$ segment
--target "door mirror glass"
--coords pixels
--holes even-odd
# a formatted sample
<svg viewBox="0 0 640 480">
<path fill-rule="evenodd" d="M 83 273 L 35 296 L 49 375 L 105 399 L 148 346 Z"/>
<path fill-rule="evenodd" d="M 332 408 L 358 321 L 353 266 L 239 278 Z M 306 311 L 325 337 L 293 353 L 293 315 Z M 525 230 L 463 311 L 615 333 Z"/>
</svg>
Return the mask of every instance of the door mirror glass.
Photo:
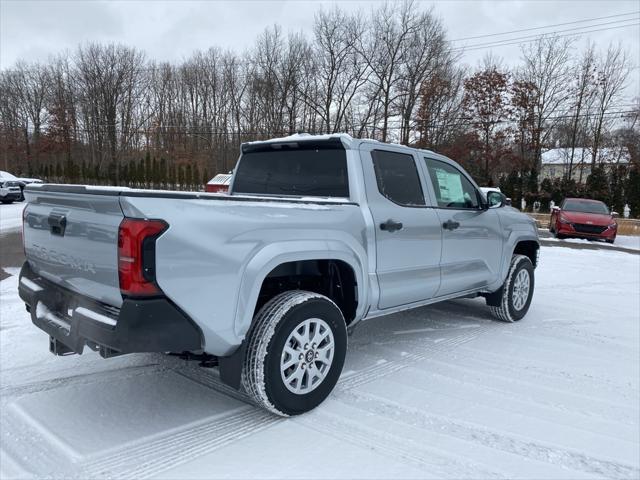
<svg viewBox="0 0 640 480">
<path fill-rule="evenodd" d="M 506 198 L 501 192 L 493 191 L 489 191 L 487 194 L 487 201 L 489 208 L 499 208 L 506 205 Z"/>
</svg>

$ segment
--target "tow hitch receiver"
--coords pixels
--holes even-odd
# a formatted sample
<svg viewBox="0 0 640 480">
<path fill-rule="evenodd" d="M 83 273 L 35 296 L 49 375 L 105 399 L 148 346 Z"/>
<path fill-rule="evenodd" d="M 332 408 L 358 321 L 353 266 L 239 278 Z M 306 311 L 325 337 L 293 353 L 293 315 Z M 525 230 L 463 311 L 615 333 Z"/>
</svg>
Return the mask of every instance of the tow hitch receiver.
<svg viewBox="0 0 640 480">
<path fill-rule="evenodd" d="M 51 353 L 57 356 L 65 356 L 72 355 L 76 353 L 71 349 L 53 337 L 49 336 L 49 349 Z"/>
</svg>

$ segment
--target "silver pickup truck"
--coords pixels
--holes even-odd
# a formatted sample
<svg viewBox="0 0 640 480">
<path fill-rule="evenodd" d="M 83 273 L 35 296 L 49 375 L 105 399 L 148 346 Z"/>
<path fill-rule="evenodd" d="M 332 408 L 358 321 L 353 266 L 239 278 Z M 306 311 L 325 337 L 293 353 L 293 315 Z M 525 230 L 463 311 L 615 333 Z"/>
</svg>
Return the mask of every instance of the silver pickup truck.
<svg viewBox="0 0 640 480">
<path fill-rule="evenodd" d="M 205 356 L 218 364 L 222 381 L 244 389 L 258 404 L 279 415 L 297 415 L 318 406 L 336 386 L 345 359 L 348 332 L 363 320 L 458 297 L 483 296 L 494 315 L 503 321 L 517 321 L 526 314 L 532 298 L 539 245 L 536 226 L 529 217 L 506 205 L 500 191 L 483 196 L 470 176 L 452 160 L 432 152 L 337 135 L 320 136 L 298 135 L 242 145 L 228 195 L 63 185 L 30 185 L 24 190 L 28 204 L 24 212 L 24 246 L 27 259 L 20 274 L 19 291 L 35 324 L 49 335 L 51 352 L 60 355 L 82 353 L 86 346 L 106 357 L 135 352 L 171 352 Z"/>
</svg>

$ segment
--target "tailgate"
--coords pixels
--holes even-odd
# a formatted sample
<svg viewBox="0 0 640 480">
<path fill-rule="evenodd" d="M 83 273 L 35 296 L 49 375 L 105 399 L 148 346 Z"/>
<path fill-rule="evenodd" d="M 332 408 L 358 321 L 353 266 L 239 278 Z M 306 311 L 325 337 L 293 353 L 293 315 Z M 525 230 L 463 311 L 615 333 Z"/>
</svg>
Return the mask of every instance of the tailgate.
<svg viewBox="0 0 640 480">
<path fill-rule="evenodd" d="M 51 282 L 80 294 L 119 308 L 122 303 L 118 274 L 118 229 L 123 216 L 117 191 L 95 189 L 89 190 L 81 187 L 76 189 L 50 189 L 30 188 L 24 191 L 28 202 L 24 214 L 24 241 L 26 257 L 33 271 Z"/>
</svg>

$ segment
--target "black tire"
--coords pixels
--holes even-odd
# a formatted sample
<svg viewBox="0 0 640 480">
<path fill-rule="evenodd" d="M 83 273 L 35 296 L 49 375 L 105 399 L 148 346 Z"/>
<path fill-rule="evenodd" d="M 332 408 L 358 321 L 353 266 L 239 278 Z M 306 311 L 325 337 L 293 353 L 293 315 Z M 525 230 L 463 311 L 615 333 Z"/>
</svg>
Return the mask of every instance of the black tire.
<svg viewBox="0 0 640 480">
<path fill-rule="evenodd" d="M 523 318 L 526 314 L 530 306 L 532 299 L 535 285 L 534 276 L 534 268 L 532 262 L 527 256 L 521 255 L 513 255 L 507 277 L 503 286 L 497 293 L 499 294 L 499 301 L 497 306 L 490 306 L 491 312 L 497 319 L 508 322 L 514 322 Z M 514 281 L 524 269 L 528 274 L 529 286 L 526 300 L 522 306 L 518 309 L 514 304 Z"/>
<path fill-rule="evenodd" d="M 615 240 L 616 239 L 606 239 L 605 241 L 609 244 L 614 244 Z"/>
<path fill-rule="evenodd" d="M 328 298 L 317 293 L 298 290 L 279 294 L 264 305 L 256 316 L 249 335 L 248 346 L 242 373 L 242 383 L 245 390 L 258 405 L 280 416 L 289 416 L 301 414 L 311 410 L 324 401 L 336 385 L 343 367 L 347 348 L 347 333 L 345 320 L 339 308 Z M 290 336 L 309 319 L 319 319 L 328 326 L 333 337 L 333 357 L 326 369 L 323 378 L 307 393 L 293 393 L 282 378 L 287 374 L 280 371 L 286 343 L 291 340 Z M 306 351 L 300 346 L 304 358 L 291 369 L 304 369 L 303 364 L 316 368 L 316 362 L 323 362 L 312 360 L 307 364 Z"/>
<path fill-rule="evenodd" d="M 13 200 L 2 200 L 1 203 L 4 204 L 12 204 L 13 202 Z"/>
</svg>

